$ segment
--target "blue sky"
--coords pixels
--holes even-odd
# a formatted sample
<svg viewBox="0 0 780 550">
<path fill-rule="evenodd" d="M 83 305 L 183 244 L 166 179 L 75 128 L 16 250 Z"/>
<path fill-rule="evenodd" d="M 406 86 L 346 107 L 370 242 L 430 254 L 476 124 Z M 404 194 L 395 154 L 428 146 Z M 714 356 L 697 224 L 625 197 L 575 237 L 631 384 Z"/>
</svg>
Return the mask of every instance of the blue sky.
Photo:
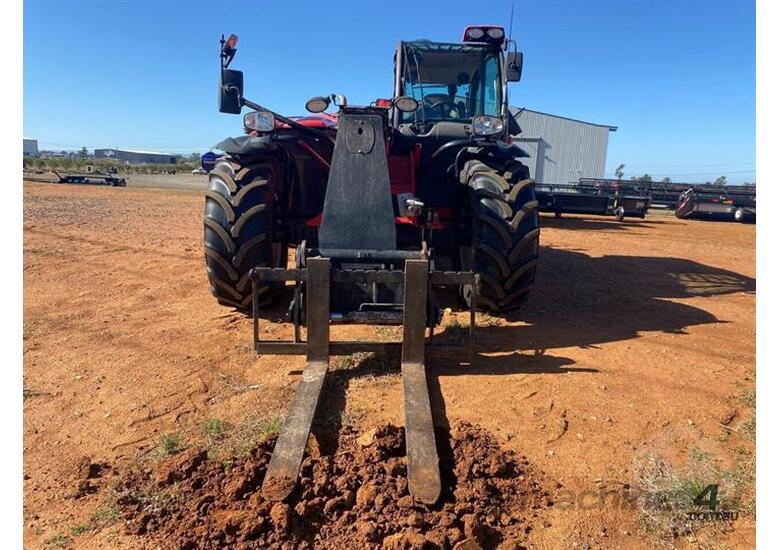
<svg viewBox="0 0 780 550">
<path fill-rule="evenodd" d="M 244 70 L 246 97 L 284 114 L 301 114 L 307 98 L 339 91 L 357 104 L 392 95 L 392 50 L 399 39 L 427 38 L 439 41 L 458 41 L 469 23 L 508 23 L 511 1 L 427 2 L 206 2 L 25 0 L 24 5 L 24 135 L 37 138 L 41 148 L 71 149 L 115 146 L 181 152 L 204 151 L 224 137 L 241 133 L 241 118 L 216 111 L 219 33 L 234 32 L 240 36 L 234 68 Z M 725 174 L 731 183 L 755 180 L 755 4 L 746 0 L 608 0 L 538 1 L 516 0 L 514 37 L 525 54 L 523 81 L 511 87 L 512 105 L 620 127 L 610 135 L 607 175 L 623 162 L 627 176 L 648 173 L 659 179 L 667 175 L 679 181 L 704 181 Z"/>
</svg>

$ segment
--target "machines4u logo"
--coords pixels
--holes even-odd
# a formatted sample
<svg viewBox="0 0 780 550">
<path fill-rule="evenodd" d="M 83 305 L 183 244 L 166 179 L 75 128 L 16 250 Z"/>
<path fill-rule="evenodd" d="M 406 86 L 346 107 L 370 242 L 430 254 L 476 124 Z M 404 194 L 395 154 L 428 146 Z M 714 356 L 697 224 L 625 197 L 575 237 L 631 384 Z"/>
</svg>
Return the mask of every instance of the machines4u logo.
<svg viewBox="0 0 780 550">
<path fill-rule="evenodd" d="M 710 484 L 705 487 L 694 499 L 692 503 L 695 507 L 708 508 L 685 512 L 686 519 L 693 521 L 733 521 L 738 519 L 739 513 L 737 510 L 728 510 L 718 509 L 718 490 L 719 486 L 716 484 Z"/>
</svg>

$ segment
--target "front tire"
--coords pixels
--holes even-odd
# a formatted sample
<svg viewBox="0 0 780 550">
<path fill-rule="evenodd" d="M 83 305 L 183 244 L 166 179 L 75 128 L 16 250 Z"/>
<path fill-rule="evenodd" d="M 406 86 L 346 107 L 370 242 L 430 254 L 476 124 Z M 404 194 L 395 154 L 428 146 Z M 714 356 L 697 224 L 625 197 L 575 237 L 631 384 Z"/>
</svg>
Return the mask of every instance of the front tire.
<svg viewBox="0 0 780 550">
<path fill-rule="evenodd" d="M 215 163 L 214 169 L 210 172 L 204 211 L 204 248 L 207 274 L 211 287 L 211 291 L 221 305 L 232 307 L 244 312 L 250 312 L 252 307 L 252 286 L 248 273 L 255 267 L 280 267 L 286 263 L 286 247 L 273 241 L 272 229 L 274 196 L 273 189 L 274 170 L 270 164 L 259 162 L 243 165 L 228 158 L 222 158 Z M 259 305 L 267 305 L 271 303 L 281 288 L 280 284 L 259 284 L 258 289 Z"/>
<path fill-rule="evenodd" d="M 492 167 L 479 160 L 473 160 L 466 163 L 460 175 L 462 181 L 468 188 L 473 232 L 473 245 L 461 249 L 461 266 L 474 271 L 480 275 L 480 285 L 476 292 L 467 284 L 462 289 L 462 295 L 469 305 L 473 299 L 477 309 L 500 313 L 516 309 L 526 302 L 533 284 L 538 260 L 539 225 L 538 204 L 535 195 L 534 182 L 529 176 L 528 168 L 521 163 L 513 160 L 499 167 Z"/>
</svg>

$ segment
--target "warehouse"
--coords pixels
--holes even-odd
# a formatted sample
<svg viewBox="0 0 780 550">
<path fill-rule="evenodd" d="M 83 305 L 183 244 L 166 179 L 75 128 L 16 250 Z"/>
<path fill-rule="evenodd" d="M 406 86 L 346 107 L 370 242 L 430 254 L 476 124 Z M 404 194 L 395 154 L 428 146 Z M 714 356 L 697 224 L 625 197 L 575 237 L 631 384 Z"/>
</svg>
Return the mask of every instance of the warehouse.
<svg viewBox="0 0 780 550">
<path fill-rule="evenodd" d="M 519 136 L 514 137 L 514 141 L 531 156 L 523 161 L 529 165 L 531 177 L 541 183 L 571 183 L 578 182 L 580 178 L 603 178 L 605 174 L 607 149 L 609 133 L 617 130 L 616 126 L 591 123 L 527 109 L 510 108 L 522 131 Z"/>
<path fill-rule="evenodd" d="M 38 139 L 26 138 L 26 136 L 23 140 L 23 155 L 38 156 L 39 152 L 38 147 Z"/>
<path fill-rule="evenodd" d="M 180 156 L 168 153 L 110 148 L 108 149 L 95 149 L 94 154 L 95 158 L 108 158 L 123 162 L 130 164 L 145 164 L 149 163 L 164 164 L 176 164 Z"/>
</svg>

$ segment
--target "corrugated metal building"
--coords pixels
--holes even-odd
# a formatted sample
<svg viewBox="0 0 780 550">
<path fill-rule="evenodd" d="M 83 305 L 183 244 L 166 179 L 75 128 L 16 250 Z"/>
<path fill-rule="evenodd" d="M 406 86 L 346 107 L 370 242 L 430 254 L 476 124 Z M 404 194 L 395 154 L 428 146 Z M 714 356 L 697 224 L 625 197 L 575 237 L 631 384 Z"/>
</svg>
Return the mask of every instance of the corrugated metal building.
<svg viewBox="0 0 780 550">
<path fill-rule="evenodd" d="M 23 155 L 27 155 L 38 156 L 39 152 L 38 147 L 38 140 L 30 138 L 23 138 Z"/>
<path fill-rule="evenodd" d="M 523 162 L 529 165 L 531 177 L 540 183 L 573 183 L 584 177 L 589 178 L 603 178 L 605 174 L 607 148 L 609 132 L 618 130 L 616 126 L 596 124 L 526 109 L 510 108 L 523 132 L 513 140 L 531 156 Z"/>
<path fill-rule="evenodd" d="M 95 158 L 108 158 L 131 164 L 157 163 L 162 164 L 176 164 L 179 155 L 158 152 L 131 150 L 125 150 L 113 148 L 107 149 L 95 149 L 94 154 Z"/>
</svg>

